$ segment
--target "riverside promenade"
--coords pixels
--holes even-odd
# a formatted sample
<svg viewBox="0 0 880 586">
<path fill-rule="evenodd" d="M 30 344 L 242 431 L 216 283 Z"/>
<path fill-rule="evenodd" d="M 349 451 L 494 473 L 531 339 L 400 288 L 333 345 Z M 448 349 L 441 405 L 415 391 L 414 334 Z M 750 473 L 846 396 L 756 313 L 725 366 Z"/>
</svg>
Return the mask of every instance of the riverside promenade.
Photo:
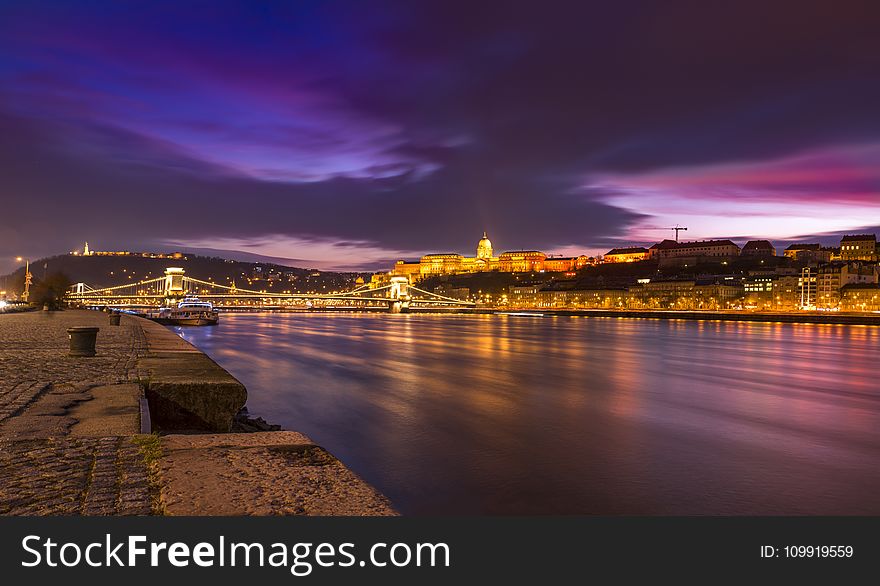
<svg viewBox="0 0 880 586">
<path fill-rule="evenodd" d="M 0 515 L 277 515 L 395 515 L 387 500 L 309 438 L 294 432 L 229 433 L 234 413 L 245 403 L 246 389 L 213 361 L 166 328 L 140 318 L 123 315 L 120 326 L 112 326 L 106 313 L 73 310 L 58 312 L 34 312 L 0 315 Z M 95 357 L 68 357 L 68 328 L 76 326 L 99 326 Z"/>
</svg>

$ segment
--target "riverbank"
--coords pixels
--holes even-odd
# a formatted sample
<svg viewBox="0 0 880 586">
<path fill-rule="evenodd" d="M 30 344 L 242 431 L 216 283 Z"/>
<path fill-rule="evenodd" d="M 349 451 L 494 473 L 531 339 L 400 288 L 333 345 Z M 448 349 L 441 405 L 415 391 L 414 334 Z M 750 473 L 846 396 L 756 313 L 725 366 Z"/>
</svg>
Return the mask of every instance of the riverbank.
<svg viewBox="0 0 880 586">
<path fill-rule="evenodd" d="M 864 314 L 829 312 L 765 312 L 689 310 L 685 311 L 669 310 L 564 309 L 548 308 L 547 309 L 489 310 L 483 313 L 505 314 L 571 316 L 677 320 L 675 319 L 717 321 L 738 321 L 761 322 L 854 325 L 869 325 L 880 326 L 880 314 Z"/>
<path fill-rule="evenodd" d="M 0 316 L 0 514 L 25 515 L 81 514 L 108 515 L 174 514 L 179 515 L 297 514 L 394 515 L 389 502 L 326 451 L 296 432 L 215 433 L 230 430 L 235 415 L 246 399 L 245 387 L 209 358 L 162 326 L 131 316 L 123 316 L 120 326 L 111 326 L 105 313 L 74 310 L 59 312 L 28 312 Z M 95 358 L 69 358 L 67 327 L 99 326 Z"/>
<path fill-rule="evenodd" d="M 537 308 L 432 308 L 412 307 L 407 313 L 420 314 L 535 315 L 543 315 L 653 319 L 675 319 L 721 321 L 733 321 L 854 325 L 869 325 L 880 326 L 880 314 L 807 311 L 799 312 L 764 312 L 731 310 L 719 311 L 697 310 L 657 310 L 609 309 Z M 307 314 L 330 313 L 388 313 L 387 308 L 366 308 L 344 307 L 306 309 L 302 308 L 242 308 L 223 308 L 223 313 L 282 313 Z"/>
</svg>

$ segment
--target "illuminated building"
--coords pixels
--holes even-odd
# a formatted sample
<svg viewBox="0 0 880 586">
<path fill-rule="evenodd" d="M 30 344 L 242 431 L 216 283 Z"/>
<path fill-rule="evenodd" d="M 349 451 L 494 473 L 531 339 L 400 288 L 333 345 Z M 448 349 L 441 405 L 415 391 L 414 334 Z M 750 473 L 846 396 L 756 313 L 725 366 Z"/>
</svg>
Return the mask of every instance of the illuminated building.
<svg viewBox="0 0 880 586">
<path fill-rule="evenodd" d="M 585 255 L 574 257 L 549 256 L 544 259 L 544 272 L 566 272 L 575 271 L 591 264 L 593 264 L 593 260 Z"/>
<path fill-rule="evenodd" d="M 391 271 L 394 276 L 405 276 L 409 277 L 411 282 L 417 280 L 421 269 L 421 265 L 419 261 L 414 261 L 398 260 Z"/>
<path fill-rule="evenodd" d="M 164 253 L 144 252 L 118 251 L 97 251 L 90 249 L 88 242 L 86 242 L 81 253 L 78 249 L 69 253 L 74 256 L 138 256 L 146 258 L 169 259 L 181 259 L 186 260 L 185 255 L 180 252 L 176 252 L 168 254 Z"/>
<path fill-rule="evenodd" d="M 688 280 L 650 281 L 629 288 L 631 307 L 645 309 L 715 310 L 736 308 L 742 304 L 743 286 L 731 277 L 724 277 L 713 279 L 696 281 Z"/>
<path fill-rule="evenodd" d="M 811 244 L 801 244 L 793 244 L 787 247 L 783 253 L 784 256 L 794 260 L 811 263 L 828 262 L 831 260 L 831 250 L 821 247 L 819 243 Z"/>
<path fill-rule="evenodd" d="M 876 236 L 873 234 L 868 235 L 849 235 L 843 236 L 840 242 L 840 259 L 845 261 L 856 260 L 876 262 L 878 260 Z"/>
<path fill-rule="evenodd" d="M 867 265 L 861 261 L 832 263 L 819 266 L 816 272 L 816 306 L 821 309 L 838 309 L 841 301 L 841 289 L 847 285 L 860 284 L 876 284 L 878 280 L 877 269 L 875 265 Z"/>
<path fill-rule="evenodd" d="M 549 257 L 541 251 L 531 250 L 509 251 L 494 257 L 493 245 L 484 231 L 482 238 L 478 242 L 475 256 L 467 257 L 453 252 L 422 255 L 418 262 L 402 260 L 398 260 L 390 271 L 389 276 L 406 276 L 412 281 L 434 276 L 494 271 L 511 272 L 539 272 L 543 271 L 562 272 L 574 271 L 594 262 L 585 255 L 574 257 Z M 375 282 L 382 282 L 384 278 L 375 278 Z"/>
<path fill-rule="evenodd" d="M 510 286 L 508 290 L 508 306 L 515 309 L 558 308 L 598 309 L 622 308 L 628 306 L 629 296 L 627 289 L 542 289 L 542 285 Z"/>
<path fill-rule="evenodd" d="M 774 308 L 774 286 L 777 279 L 773 276 L 769 275 L 756 275 L 745 278 L 743 282 L 744 294 L 744 307 L 748 309 L 759 309 L 764 310 Z"/>
<path fill-rule="evenodd" d="M 642 247 L 630 247 L 628 248 L 616 248 L 611 250 L 605 254 L 603 260 L 607 263 L 636 262 L 648 259 L 649 257 L 649 250 Z"/>
<path fill-rule="evenodd" d="M 498 268 L 503 272 L 535 272 L 544 270 L 544 263 L 546 256 L 543 252 L 531 250 L 527 251 L 511 251 L 502 253 L 498 258 Z"/>
<path fill-rule="evenodd" d="M 802 269 L 801 274 L 798 280 L 797 288 L 799 297 L 798 309 L 807 310 L 816 308 L 817 284 L 817 276 L 816 269 L 811 267 L 806 267 Z"/>
<path fill-rule="evenodd" d="M 653 255 L 661 258 L 698 258 L 705 257 L 726 258 L 740 256 L 740 248 L 729 239 L 719 240 L 696 241 L 677 243 L 670 240 L 666 240 L 653 246 Z"/>
<path fill-rule="evenodd" d="M 740 254 L 743 256 L 758 257 L 772 257 L 776 256 L 776 249 L 769 240 L 753 240 L 747 242 L 743 247 Z"/>
<path fill-rule="evenodd" d="M 462 261 L 464 257 L 462 255 L 453 253 L 427 254 L 420 259 L 420 278 L 428 277 L 437 275 L 452 274 L 456 274 L 462 272 Z"/>
<path fill-rule="evenodd" d="M 483 236 L 478 243 L 476 255 L 476 259 L 480 260 L 489 261 L 493 259 L 493 248 L 491 242 L 488 238 L 487 234 L 484 230 Z"/>
<path fill-rule="evenodd" d="M 569 289 L 567 290 L 551 290 L 539 291 L 536 297 L 536 308 L 567 308 L 590 309 L 621 309 L 629 306 L 629 295 L 627 289 L 612 289 L 590 290 Z"/>
<path fill-rule="evenodd" d="M 694 280 L 673 280 L 669 281 L 649 281 L 629 288 L 633 307 L 649 309 L 690 309 L 690 302 L 683 301 L 692 296 L 693 290 L 696 284 Z"/>
<path fill-rule="evenodd" d="M 671 256 L 671 251 L 677 248 L 679 244 L 677 241 L 669 239 L 665 239 L 660 242 L 653 245 L 648 249 L 648 257 L 652 259 L 657 258 Z"/>
<path fill-rule="evenodd" d="M 741 284 L 734 281 L 730 278 L 724 278 L 722 279 L 717 279 L 706 282 L 698 282 L 694 289 L 693 300 L 693 309 L 718 310 L 737 308 L 741 308 L 743 293 L 743 288 Z"/>
<path fill-rule="evenodd" d="M 880 285 L 873 283 L 856 283 L 844 285 L 840 290 L 840 300 L 839 309 L 842 311 L 855 312 L 876 312 L 880 311 Z"/>
<path fill-rule="evenodd" d="M 777 311 L 794 311 L 800 309 L 801 289 L 801 277 L 797 275 L 783 275 L 778 277 L 774 283 L 773 292 L 773 309 Z"/>
</svg>

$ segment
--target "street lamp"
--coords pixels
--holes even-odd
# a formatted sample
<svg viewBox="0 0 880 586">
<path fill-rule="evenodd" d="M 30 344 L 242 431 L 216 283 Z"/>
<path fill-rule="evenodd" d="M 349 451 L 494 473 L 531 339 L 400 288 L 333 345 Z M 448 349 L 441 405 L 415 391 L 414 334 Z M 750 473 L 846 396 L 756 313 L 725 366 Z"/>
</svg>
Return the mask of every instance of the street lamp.
<svg viewBox="0 0 880 586">
<path fill-rule="evenodd" d="M 20 256 L 16 258 L 16 262 L 21 262 L 24 260 L 26 263 L 26 269 L 24 287 L 24 291 L 22 295 L 22 300 L 26 302 L 29 300 L 29 287 L 32 282 L 32 276 L 29 270 L 29 259 L 25 259 Z"/>
</svg>

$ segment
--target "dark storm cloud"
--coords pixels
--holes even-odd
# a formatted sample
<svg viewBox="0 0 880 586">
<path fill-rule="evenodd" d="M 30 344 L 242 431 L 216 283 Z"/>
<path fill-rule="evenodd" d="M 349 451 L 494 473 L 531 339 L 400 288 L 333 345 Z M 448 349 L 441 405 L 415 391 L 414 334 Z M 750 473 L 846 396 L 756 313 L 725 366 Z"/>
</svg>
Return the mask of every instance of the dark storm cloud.
<svg viewBox="0 0 880 586">
<path fill-rule="evenodd" d="M 50 250 L 64 250 L 90 234 L 100 233 L 105 241 L 115 243 L 205 239 L 220 234 L 229 238 L 257 238 L 265 234 L 293 234 L 308 239 L 344 236 L 357 242 L 376 242 L 393 249 L 408 250 L 414 243 L 430 248 L 443 248 L 459 242 L 469 242 L 486 227 L 532 234 L 538 241 L 553 242 L 563 234 L 609 235 L 609 226 L 623 225 L 635 215 L 599 202 L 588 194 L 570 194 L 541 204 L 543 186 L 525 183 L 518 178 L 486 177 L 466 161 L 456 162 L 424 178 L 415 179 L 407 175 L 376 179 L 337 178 L 325 181 L 294 184 L 253 179 L 191 158 L 178 151 L 164 152 L 160 144 L 120 130 L 97 127 L 83 129 L 93 148 L 81 153 L 55 146 L 52 137 L 61 134 L 74 141 L 71 129 L 27 119 L 0 117 L 0 155 L 8 165 L 4 178 L 6 218 L 15 219 L 15 247 L 35 246 L 27 240 L 35 231 L 43 234 L 40 247 Z M 497 192 L 505 195 L 497 207 L 475 207 Z M 64 197 L 34 198 L 34 194 L 63 193 Z M 64 230 L 46 230 L 52 226 L 64 226 Z"/>
<path fill-rule="evenodd" d="M 688 168 L 688 182 L 702 167 L 751 162 L 878 140 L 880 133 L 880 13 L 873 2 L 390 2 L 128 3 L 103 8 L 22 4 L 0 8 L 0 152 L 3 167 L 0 254 L 43 254 L 70 247 L 86 237 L 124 248 L 159 243 L 235 239 L 258 247 L 275 236 L 372 246 L 387 251 L 464 250 L 486 228 L 506 247 L 602 246 L 626 236 L 653 192 L 639 177 L 673 167 Z M 827 176 L 803 187 L 813 201 L 856 197 Z M 198 222 L 163 210 L 183 198 L 202 209 Z M 784 203 L 799 191 L 761 189 L 762 197 Z M 859 202 L 871 200 L 871 174 L 859 181 Z M 740 180 L 754 187 L 752 169 L 739 170 Z M 590 181 L 611 173 L 615 182 Z"/>
<path fill-rule="evenodd" d="M 345 89 L 377 113 L 404 115 L 414 127 L 459 128 L 480 137 L 491 150 L 491 161 L 566 167 L 630 170 L 772 156 L 825 143 L 876 139 L 880 126 L 878 115 L 880 51 L 880 9 L 872 2 L 668 2 L 548 3 L 537 9 L 533 3 L 483 2 L 464 7 L 454 2 L 418 8 L 416 25 L 395 30 L 373 40 L 402 62 L 382 80 L 357 79 Z M 390 95 L 375 91 L 379 85 L 394 88 Z M 423 82 L 417 86 L 405 83 L 414 74 Z"/>
</svg>

